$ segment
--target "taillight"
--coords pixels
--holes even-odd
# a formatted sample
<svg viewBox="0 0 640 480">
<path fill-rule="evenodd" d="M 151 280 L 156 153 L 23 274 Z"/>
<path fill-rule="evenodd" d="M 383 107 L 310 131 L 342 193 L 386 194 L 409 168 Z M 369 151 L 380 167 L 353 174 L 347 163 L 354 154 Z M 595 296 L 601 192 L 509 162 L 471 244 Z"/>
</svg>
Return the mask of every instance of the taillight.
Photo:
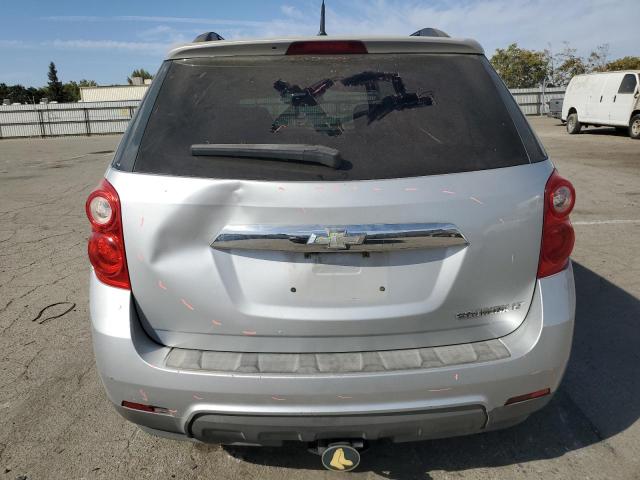
<svg viewBox="0 0 640 480">
<path fill-rule="evenodd" d="M 89 239 L 88 248 L 88 256 L 97 277 L 100 281 L 108 285 L 125 289 L 130 289 L 130 283 L 125 253 L 119 197 L 114 187 L 104 178 L 99 186 L 90 193 L 85 205 L 86 213 L 91 225 L 92 233 Z"/>
<path fill-rule="evenodd" d="M 575 234 L 569 219 L 569 215 L 575 204 L 575 190 L 571 183 L 562 177 L 554 170 L 546 184 L 544 199 L 544 216 L 540 256 L 537 277 L 541 278 L 549 276 L 559 272 L 567 266 L 575 241 Z"/>
<path fill-rule="evenodd" d="M 286 55 L 320 55 L 343 54 L 368 54 L 367 49 L 363 42 L 359 41 L 345 40 L 325 40 L 321 41 L 297 41 L 291 43 L 287 50 Z"/>
</svg>

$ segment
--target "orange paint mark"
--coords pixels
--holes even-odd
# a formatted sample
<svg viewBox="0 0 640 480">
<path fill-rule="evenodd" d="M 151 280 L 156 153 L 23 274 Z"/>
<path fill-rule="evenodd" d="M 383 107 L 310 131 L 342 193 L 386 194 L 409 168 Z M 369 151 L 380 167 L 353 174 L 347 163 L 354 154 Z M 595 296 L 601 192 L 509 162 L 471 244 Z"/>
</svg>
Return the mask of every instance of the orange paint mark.
<svg viewBox="0 0 640 480">
<path fill-rule="evenodd" d="M 181 299 L 182 304 L 187 308 L 192 311 L 194 310 L 194 307 L 190 304 L 184 299 Z"/>
<path fill-rule="evenodd" d="M 281 186 L 279 186 L 278 189 L 280 191 L 285 191 L 285 188 Z"/>
<path fill-rule="evenodd" d="M 478 199 L 472 196 L 470 196 L 469 199 L 479 204 L 483 205 L 484 203 Z"/>
<path fill-rule="evenodd" d="M 377 192 L 382 191 L 382 188 L 378 187 L 373 187 L 372 190 Z"/>
<path fill-rule="evenodd" d="M 203 400 L 204 398 L 197 395 L 198 394 L 193 394 L 193 399 L 198 400 Z"/>
<path fill-rule="evenodd" d="M 283 398 L 275 396 L 271 396 L 272 399 L 278 401 L 285 401 L 286 399 L 287 398 Z"/>
<path fill-rule="evenodd" d="M 256 335 L 257 332 L 256 331 L 248 330 L 244 330 L 241 332 L 245 335 L 249 335 L 250 336 L 252 335 Z"/>
<path fill-rule="evenodd" d="M 160 279 L 158 282 L 158 286 L 160 289 L 167 290 L 167 288 Z"/>
<path fill-rule="evenodd" d="M 442 190 L 442 193 L 448 194 L 455 195 L 455 192 L 447 190 Z"/>
<path fill-rule="evenodd" d="M 459 378 L 459 374 L 457 373 L 455 374 L 454 375 L 454 379 L 457 381 Z"/>
<path fill-rule="evenodd" d="M 344 399 L 351 399 L 354 398 L 350 396 L 338 395 L 337 398 Z"/>
<path fill-rule="evenodd" d="M 221 326 L 222 324 L 222 323 L 216 320 L 212 320 L 212 324 L 215 326 Z"/>
<path fill-rule="evenodd" d="M 430 392 L 435 392 L 448 391 L 452 389 L 450 388 L 444 388 L 440 389 L 433 389 L 427 390 Z"/>
<path fill-rule="evenodd" d="M 414 187 L 409 187 L 404 189 L 405 191 L 410 192 L 417 191 L 418 189 Z"/>
<path fill-rule="evenodd" d="M 140 220 L 140 227 L 142 227 L 144 223 L 144 217 L 142 216 Z"/>
<path fill-rule="evenodd" d="M 148 402 L 148 397 L 146 393 L 143 389 L 139 389 L 139 392 L 142 398 L 145 402 Z"/>
<path fill-rule="evenodd" d="M 142 262 L 144 261 L 144 258 L 142 254 L 140 253 L 137 254 L 137 259 Z"/>
</svg>

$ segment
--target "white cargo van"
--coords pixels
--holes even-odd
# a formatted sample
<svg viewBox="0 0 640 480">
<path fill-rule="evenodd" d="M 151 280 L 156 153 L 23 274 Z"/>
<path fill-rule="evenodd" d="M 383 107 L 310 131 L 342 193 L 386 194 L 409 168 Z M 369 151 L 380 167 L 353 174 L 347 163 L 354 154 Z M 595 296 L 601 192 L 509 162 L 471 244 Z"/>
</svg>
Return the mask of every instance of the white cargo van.
<svg viewBox="0 0 640 480">
<path fill-rule="evenodd" d="M 613 126 L 619 129 L 628 130 L 630 137 L 640 139 L 640 94 L 638 88 L 640 70 L 623 71 L 597 73 L 573 76 L 567 88 L 563 105 L 561 119 L 566 122 L 568 134 L 578 134 L 583 126 Z"/>
</svg>

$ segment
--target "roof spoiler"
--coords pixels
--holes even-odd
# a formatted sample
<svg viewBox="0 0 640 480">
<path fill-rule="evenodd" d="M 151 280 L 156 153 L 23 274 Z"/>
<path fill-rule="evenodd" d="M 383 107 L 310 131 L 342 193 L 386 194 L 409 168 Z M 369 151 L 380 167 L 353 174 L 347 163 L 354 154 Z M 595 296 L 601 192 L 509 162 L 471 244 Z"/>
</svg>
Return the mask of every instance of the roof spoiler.
<svg viewBox="0 0 640 480">
<path fill-rule="evenodd" d="M 194 39 L 192 43 L 214 41 L 225 40 L 222 36 L 215 32 L 206 32 L 199 35 Z"/>
<path fill-rule="evenodd" d="M 410 35 L 410 36 L 433 37 L 442 37 L 451 38 L 448 34 L 439 29 L 427 27 L 417 31 Z"/>
</svg>

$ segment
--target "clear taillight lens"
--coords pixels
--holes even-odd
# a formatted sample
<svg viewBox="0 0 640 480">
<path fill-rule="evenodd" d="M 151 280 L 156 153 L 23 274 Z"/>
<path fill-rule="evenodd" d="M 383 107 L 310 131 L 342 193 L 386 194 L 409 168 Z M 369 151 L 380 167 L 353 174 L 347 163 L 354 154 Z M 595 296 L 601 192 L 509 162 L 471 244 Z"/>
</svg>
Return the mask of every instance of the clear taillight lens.
<svg viewBox="0 0 640 480">
<path fill-rule="evenodd" d="M 550 192 L 551 198 L 550 200 L 553 213 L 560 216 L 568 215 L 573 208 L 574 204 L 574 194 L 573 187 L 569 184 L 559 184 L 554 190 Z"/>
<path fill-rule="evenodd" d="M 101 196 L 94 196 L 89 203 L 89 209 L 90 221 L 94 222 L 100 225 L 105 225 L 111 221 L 113 217 L 113 211 L 108 199 Z"/>
</svg>

